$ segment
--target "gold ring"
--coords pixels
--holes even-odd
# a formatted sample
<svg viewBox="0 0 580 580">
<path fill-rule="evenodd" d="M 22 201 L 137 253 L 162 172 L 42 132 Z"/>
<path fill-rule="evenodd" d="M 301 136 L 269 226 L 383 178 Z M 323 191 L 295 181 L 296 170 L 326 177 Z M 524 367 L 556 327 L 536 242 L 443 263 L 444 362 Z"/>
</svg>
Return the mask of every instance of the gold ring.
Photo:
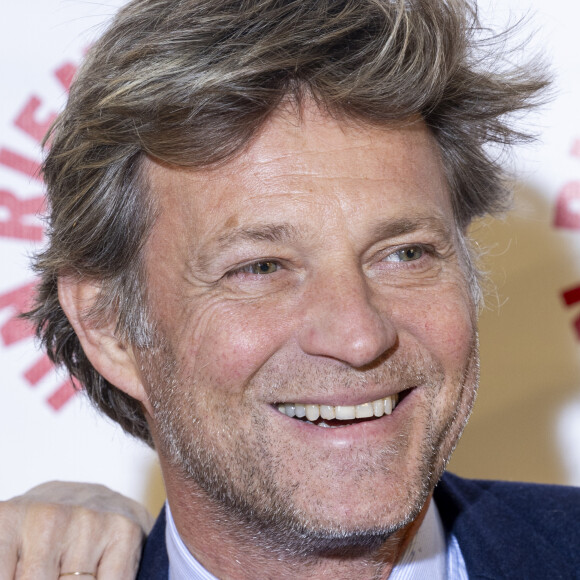
<svg viewBox="0 0 580 580">
<path fill-rule="evenodd" d="M 73 576 L 77 577 L 82 576 L 89 576 L 95 578 L 97 578 L 95 574 L 91 572 L 83 572 L 78 571 L 74 572 L 67 572 L 61 573 L 59 574 L 59 578 L 63 577 L 64 576 Z"/>
</svg>

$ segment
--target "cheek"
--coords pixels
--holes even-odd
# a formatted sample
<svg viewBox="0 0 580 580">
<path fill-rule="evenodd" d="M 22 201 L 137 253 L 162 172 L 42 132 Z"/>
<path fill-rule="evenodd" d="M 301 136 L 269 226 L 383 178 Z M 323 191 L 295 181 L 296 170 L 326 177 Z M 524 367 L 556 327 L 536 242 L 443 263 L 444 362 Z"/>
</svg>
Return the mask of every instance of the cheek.
<svg viewBox="0 0 580 580">
<path fill-rule="evenodd" d="M 214 386 L 231 392 L 242 390 L 255 373 L 288 341 L 292 333 L 291 324 L 292 316 L 283 316 L 280 312 L 254 304 L 233 304 L 216 303 L 196 307 L 179 341 L 182 346 L 182 357 L 191 374 L 197 376 L 201 375 L 210 380 Z"/>
<path fill-rule="evenodd" d="M 462 371 L 468 361 L 472 348 L 475 335 L 475 309 L 468 293 L 460 286 L 454 284 L 440 289 L 435 292 L 429 292 L 422 296 L 414 296 L 411 301 L 404 300 L 399 303 L 400 307 L 397 311 L 398 326 L 410 334 L 416 342 L 426 349 L 445 366 L 448 374 L 454 374 L 454 371 Z"/>
<path fill-rule="evenodd" d="M 431 294 L 428 300 L 415 302 L 415 315 L 411 321 L 407 319 L 406 326 L 408 348 L 423 350 L 428 352 L 434 363 L 441 366 L 443 373 L 442 381 L 424 392 L 425 416 L 433 445 L 440 449 L 441 457 L 447 457 L 451 452 L 471 411 L 478 383 L 477 338 L 475 322 L 475 310 L 469 295 L 454 285 L 439 293 Z"/>
</svg>

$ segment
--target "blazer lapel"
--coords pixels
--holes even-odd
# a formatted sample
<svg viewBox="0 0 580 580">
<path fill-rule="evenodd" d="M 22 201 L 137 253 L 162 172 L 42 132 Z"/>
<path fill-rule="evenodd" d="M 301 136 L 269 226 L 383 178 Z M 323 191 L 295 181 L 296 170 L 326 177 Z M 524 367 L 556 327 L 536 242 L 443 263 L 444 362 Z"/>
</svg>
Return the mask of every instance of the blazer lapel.
<svg viewBox="0 0 580 580">
<path fill-rule="evenodd" d="M 136 580 L 168 580 L 169 564 L 165 540 L 165 533 L 166 523 L 165 508 L 163 508 L 153 528 L 146 541 L 143 552 L 140 566 Z"/>
</svg>

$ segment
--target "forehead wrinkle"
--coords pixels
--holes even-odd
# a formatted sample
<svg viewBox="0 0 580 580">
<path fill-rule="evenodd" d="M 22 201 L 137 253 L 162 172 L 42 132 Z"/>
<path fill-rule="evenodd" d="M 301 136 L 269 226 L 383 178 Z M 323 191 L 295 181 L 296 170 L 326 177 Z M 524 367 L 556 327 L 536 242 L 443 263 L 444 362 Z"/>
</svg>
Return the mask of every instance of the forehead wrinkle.
<svg viewBox="0 0 580 580">
<path fill-rule="evenodd" d="M 286 154 L 280 154 L 275 158 L 254 160 L 249 168 L 253 178 L 265 183 L 275 183 L 281 180 L 293 179 L 312 178 L 319 180 L 341 180 L 356 181 L 362 179 L 366 181 L 379 182 L 390 181 L 407 177 L 402 173 L 384 173 L 384 157 L 360 146 L 329 149 L 325 151 L 310 151 L 300 150 L 299 152 L 291 151 Z M 360 168 L 353 172 L 353 168 L 337 161 L 337 154 L 352 152 L 350 158 L 354 159 L 363 155 L 368 162 L 373 157 L 373 165 L 365 169 L 362 174 Z M 312 159 L 317 159 L 313 164 Z"/>
<path fill-rule="evenodd" d="M 252 242 L 256 242 L 265 241 L 273 243 L 281 243 L 304 237 L 299 228 L 289 223 L 281 223 L 279 224 L 269 224 L 253 226 L 241 226 L 233 228 L 229 231 L 219 236 L 215 242 L 208 245 L 208 247 L 201 249 L 195 261 L 199 267 L 203 268 L 207 266 L 215 255 L 220 253 L 245 241 Z"/>
<path fill-rule="evenodd" d="M 376 152 L 372 138 L 368 138 L 367 142 L 346 143 L 337 144 L 327 140 L 322 140 L 318 143 L 311 145 L 303 143 L 287 144 L 281 150 L 280 146 L 275 150 L 269 147 L 260 148 L 253 156 L 248 155 L 247 161 L 252 165 L 259 166 L 266 165 L 277 162 L 290 160 L 293 162 L 297 159 L 314 156 L 319 157 L 323 157 L 333 156 L 338 152 L 350 153 L 356 151 L 360 151 L 366 155 L 370 152 Z M 382 154 L 376 153 L 377 159 Z"/>
</svg>

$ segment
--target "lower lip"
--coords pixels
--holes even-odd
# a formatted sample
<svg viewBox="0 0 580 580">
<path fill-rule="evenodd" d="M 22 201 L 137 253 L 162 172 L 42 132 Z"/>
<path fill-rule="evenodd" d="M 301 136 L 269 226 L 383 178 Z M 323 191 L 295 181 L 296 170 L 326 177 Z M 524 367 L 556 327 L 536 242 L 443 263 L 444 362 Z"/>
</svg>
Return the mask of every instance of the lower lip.
<svg viewBox="0 0 580 580">
<path fill-rule="evenodd" d="M 407 421 L 418 389 L 412 388 L 400 400 L 391 414 L 370 420 L 332 428 L 326 427 L 320 427 L 314 424 L 288 417 L 272 407 L 272 412 L 276 413 L 277 417 L 284 421 L 284 429 L 297 429 L 299 435 L 311 440 L 315 438 L 322 443 L 326 443 L 336 447 L 346 447 L 362 440 L 366 441 L 379 437 L 383 439 L 390 434 L 396 435 Z"/>
</svg>

